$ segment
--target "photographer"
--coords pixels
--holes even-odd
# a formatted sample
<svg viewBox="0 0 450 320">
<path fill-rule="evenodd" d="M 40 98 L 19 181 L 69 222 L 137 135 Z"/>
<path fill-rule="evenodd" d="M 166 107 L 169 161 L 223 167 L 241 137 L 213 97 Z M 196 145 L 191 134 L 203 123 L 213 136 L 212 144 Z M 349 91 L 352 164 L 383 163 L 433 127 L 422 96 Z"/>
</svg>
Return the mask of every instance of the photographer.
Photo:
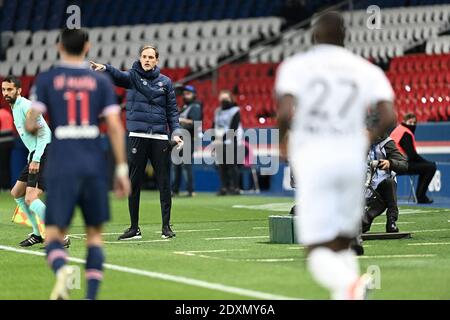
<svg viewBox="0 0 450 320">
<path fill-rule="evenodd" d="M 372 223 L 375 218 L 383 213 L 387 209 L 386 216 L 387 214 L 386 231 L 387 233 L 399 232 L 396 222 L 398 218 L 398 211 L 396 191 L 397 185 L 395 177 L 397 173 L 405 173 L 408 169 L 408 164 L 406 160 L 397 148 L 394 141 L 389 137 L 381 137 L 372 144 L 368 156 L 368 172 L 366 184 L 366 205 L 362 223 L 362 229 L 363 233 L 369 231 Z"/>
</svg>

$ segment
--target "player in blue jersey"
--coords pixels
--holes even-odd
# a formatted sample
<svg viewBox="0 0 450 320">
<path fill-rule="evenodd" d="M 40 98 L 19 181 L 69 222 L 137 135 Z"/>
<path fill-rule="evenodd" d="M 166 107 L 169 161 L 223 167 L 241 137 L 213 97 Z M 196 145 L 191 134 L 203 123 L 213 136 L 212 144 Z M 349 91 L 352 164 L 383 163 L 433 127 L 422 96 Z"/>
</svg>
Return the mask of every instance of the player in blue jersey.
<svg viewBox="0 0 450 320">
<path fill-rule="evenodd" d="M 130 189 L 130 183 L 128 177 L 128 166 L 126 162 L 124 132 L 119 115 L 120 110 L 117 104 L 112 84 L 106 76 L 91 71 L 84 59 L 89 49 L 88 33 L 81 29 L 65 29 L 61 32 L 58 47 L 62 61 L 52 69 L 39 75 L 36 80 L 31 114 L 26 124 L 27 130 L 33 133 L 37 131 L 36 120 L 41 114 L 47 112 L 50 118 L 50 127 L 52 131 L 52 143 L 48 148 L 47 167 L 52 169 L 46 171 L 47 201 L 46 223 L 47 229 L 46 243 L 47 261 L 56 274 L 56 283 L 51 294 L 50 299 L 68 299 L 68 281 L 75 270 L 66 264 L 67 254 L 63 247 L 63 240 L 71 221 L 76 204 L 81 208 L 86 226 L 87 242 L 86 274 L 87 284 L 87 299 L 95 299 L 103 276 L 102 225 L 109 220 L 109 210 L 105 155 L 102 151 L 99 128 L 99 117 L 103 116 L 106 121 L 112 146 L 116 160 L 115 187 L 116 194 L 121 197 L 128 196 Z"/>
</svg>

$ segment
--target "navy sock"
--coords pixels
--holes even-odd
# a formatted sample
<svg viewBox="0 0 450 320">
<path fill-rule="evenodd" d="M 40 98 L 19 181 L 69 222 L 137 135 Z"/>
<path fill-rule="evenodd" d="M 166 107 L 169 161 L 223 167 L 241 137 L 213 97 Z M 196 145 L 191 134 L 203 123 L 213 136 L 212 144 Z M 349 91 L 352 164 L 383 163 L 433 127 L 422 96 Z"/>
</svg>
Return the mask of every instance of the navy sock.
<svg viewBox="0 0 450 320">
<path fill-rule="evenodd" d="M 101 281 L 103 277 L 103 267 L 104 257 L 102 248 L 98 246 L 88 246 L 88 252 L 86 262 L 86 269 L 87 289 L 87 293 L 86 298 L 90 300 L 96 299 L 97 294 Z"/>
<path fill-rule="evenodd" d="M 58 241 L 51 241 L 46 247 L 47 259 L 50 266 L 53 270 L 56 273 L 59 269 L 65 265 L 67 257 L 67 253 L 64 249 L 63 244 Z"/>
</svg>

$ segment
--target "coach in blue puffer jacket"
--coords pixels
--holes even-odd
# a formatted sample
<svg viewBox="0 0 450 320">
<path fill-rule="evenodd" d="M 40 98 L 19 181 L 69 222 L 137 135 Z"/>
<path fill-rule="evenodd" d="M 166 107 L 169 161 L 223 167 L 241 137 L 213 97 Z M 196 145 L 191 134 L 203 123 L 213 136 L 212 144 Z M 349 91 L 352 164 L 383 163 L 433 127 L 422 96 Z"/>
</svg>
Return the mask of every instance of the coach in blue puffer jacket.
<svg viewBox="0 0 450 320">
<path fill-rule="evenodd" d="M 129 131 L 128 142 L 128 158 L 132 190 L 129 200 L 129 209 L 131 225 L 119 238 L 118 240 L 141 239 L 141 232 L 139 226 L 139 212 L 140 190 L 148 158 L 150 160 L 154 169 L 160 193 L 160 199 L 162 219 L 162 238 L 168 238 L 176 236 L 170 226 L 171 201 L 170 178 L 170 138 L 174 131 L 173 140 L 178 144 L 182 144 L 180 137 L 176 135 L 176 130 L 180 128 L 179 121 L 179 115 L 174 91 L 171 80 L 166 76 L 162 74 L 157 66 L 159 55 L 158 50 L 152 46 L 143 46 L 140 51 L 140 59 L 134 63 L 131 69 L 125 72 L 116 69 L 110 65 L 99 64 L 91 61 L 91 66 L 94 70 L 107 72 L 112 78 L 116 85 L 128 89 L 126 109 L 127 130 Z"/>
</svg>

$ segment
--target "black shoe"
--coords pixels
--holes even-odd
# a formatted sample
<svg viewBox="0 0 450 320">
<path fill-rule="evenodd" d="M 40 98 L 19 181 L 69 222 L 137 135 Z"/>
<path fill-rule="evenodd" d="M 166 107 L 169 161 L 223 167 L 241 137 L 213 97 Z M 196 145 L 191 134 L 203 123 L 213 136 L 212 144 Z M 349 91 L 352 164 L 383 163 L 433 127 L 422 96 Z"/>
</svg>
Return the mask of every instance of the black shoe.
<svg viewBox="0 0 450 320">
<path fill-rule="evenodd" d="M 291 215 L 295 215 L 296 213 L 296 205 L 294 205 L 291 209 L 289 213 Z"/>
<path fill-rule="evenodd" d="M 171 238 L 176 236 L 176 234 L 171 230 L 170 226 L 166 226 L 164 227 L 163 227 L 161 236 L 164 240 L 165 239 Z"/>
<path fill-rule="evenodd" d="M 217 194 L 218 196 L 222 196 L 227 195 L 227 190 L 225 189 L 220 189 Z"/>
<path fill-rule="evenodd" d="M 231 195 L 240 195 L 240 189 L 236 188 L 238 189 L 233 189 L 228 191 L 230 192 L 227 192 Z"/>
<path fill-rule="evenodd" d="M 365 211 L 362 218 L 362 233 L 366 233 L 370 230 L 372 222 L 373 222 L 373 218 L 372 218 L 368 215 L 368 211 L 369 209 L 366 205 L 365 210 Z"/>
<path fill-rule="evenodd" d="M 360 235 L 354 238 L 353 238 L 350 244 L 350 248 L 354 251 L 357 256 L 361 256 L 364 255 L 363 241 L 361 236 Z"/>
<path fill-rule="evenodd" d="M 362 233 L 366 233 L 370 230 L 371 226 L 372 225 L 363 221 L 362 226 Z"/>
<path fill-rule="evenodd" d="M 399 232 L 399 230 L 396 224 L 396 221 L 394 220 L 388 220 L 386 224 L 386 232 L 389 233 L 395 233 Z"/>
<path fill-rule="evenodd" d="M 429 198 L 426 196 L 423 198 L 419 198 L 418 201 L 419 204 L 429 204 L 433 203 L 433 200 Z"/>
<path fill-rule="evenodd" d="M 65 236 L 64 238 L 64 242 L 63 246 L 66 248 L 69 248 L 71 244 L 71 242 L 69 236 Z"/>
<path fill-rule="evenodd" d="M 39 243 L 43 243 L 44 242 L 42 237 L 40 236 L 34 235 L 36 234 L 31 234 L 29 237 L 21 242 L 20 243 L 19 245 L 22 247 L 27 247 L 32 246 Z"/>
<path fill-rule="evenodd" d="M 142 238 L 140 228 L 134 229 L 130 228 L 126 229 L 123 234 L 118 237 L 118 240 L 129 240 L 140 239 Z"/>
</svg>

